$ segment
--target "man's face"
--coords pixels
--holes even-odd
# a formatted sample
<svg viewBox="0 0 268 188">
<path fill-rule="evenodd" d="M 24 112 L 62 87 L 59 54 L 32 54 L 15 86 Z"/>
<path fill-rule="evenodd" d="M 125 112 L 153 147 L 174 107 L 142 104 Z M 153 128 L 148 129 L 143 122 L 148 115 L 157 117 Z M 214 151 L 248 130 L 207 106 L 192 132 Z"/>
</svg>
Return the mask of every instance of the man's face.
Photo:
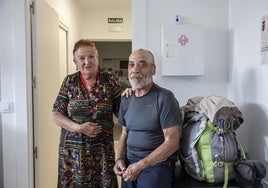
<svg viewBox="0 0 268 188">
<path fill-rule="evenodd" d="M 155 66 L 153 63 L 153 59 L 150 53 L 147 52 L 142 50 L 137 50 L 132 53 L 129 58 L 128 71 L 128 75 L 129 81 L 133 89 L 141 89 L 153 82 L 152 76 L 155 74 Z"/>
</svg>

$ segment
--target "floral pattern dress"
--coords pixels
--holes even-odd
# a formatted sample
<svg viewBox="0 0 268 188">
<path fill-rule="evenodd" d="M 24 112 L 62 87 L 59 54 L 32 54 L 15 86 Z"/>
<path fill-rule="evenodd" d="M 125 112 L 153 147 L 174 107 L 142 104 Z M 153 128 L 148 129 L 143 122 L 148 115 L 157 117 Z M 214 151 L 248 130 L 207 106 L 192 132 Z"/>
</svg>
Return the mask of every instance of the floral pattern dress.
<svg viewBox="0 0 268 188">
<path fill-rule="evenodd" d="M 115 158 L 113 136 L 113 114 L 117 114 L 120 106 L 121 90 L 118 79 L 115 75 L 99 70 L 96 83 L 92 88 L 91 91 L 87 91 L 84 85 L 79 72 L 69 75 L 65 78 L 60 89 L 59 93 L 53 106 L 53 111 L 57 111 L 63 114 L 75 122 L 81 124 L 85 122 L 92 121 L 102 125 L 103 131 L 95 137 L 92 138 L 81 133 L 72 132 L 62 128 L 59 145 L 58 188 L 117 188 L 117 178 L 113 171 L 113 169 Z"/>
</svg>

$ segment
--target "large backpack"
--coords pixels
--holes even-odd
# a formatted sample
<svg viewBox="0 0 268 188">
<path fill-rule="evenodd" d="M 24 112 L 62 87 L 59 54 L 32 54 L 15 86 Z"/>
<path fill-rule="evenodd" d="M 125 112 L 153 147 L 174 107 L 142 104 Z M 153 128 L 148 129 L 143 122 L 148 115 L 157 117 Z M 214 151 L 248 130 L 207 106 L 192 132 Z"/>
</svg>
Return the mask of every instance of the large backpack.
<svg viewBox="0 0 268 188">
<path fill-rule="evenodd" d="M 184 122 L 183 123 L 182 134 L 180 146 L 180 152 L 181 162 L 187 173 L 197 180 L 204 181 L 211 183 L 225 182 L 223 187 L 227 187 L 228 181 L 235 178 L 235 174 L 234 165 L 240 160 L 242 155 L 244 158 L 243 150 L 240 148 L 235 135 L 235 131 L 243 121 L 242 114 L 234 104 L 234 103 L 223 97 L 217 96 L 211 96 L 207 97 L 195 97 L 188 100 L 187 104 L 181 108 Z"/>
</svg>

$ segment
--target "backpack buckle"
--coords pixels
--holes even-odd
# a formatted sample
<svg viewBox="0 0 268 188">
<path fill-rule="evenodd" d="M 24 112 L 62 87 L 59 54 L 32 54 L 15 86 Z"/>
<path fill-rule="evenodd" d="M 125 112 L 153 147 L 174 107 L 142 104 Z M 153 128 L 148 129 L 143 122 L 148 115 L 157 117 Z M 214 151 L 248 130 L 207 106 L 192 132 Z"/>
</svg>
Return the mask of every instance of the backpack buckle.
<svg viewBox="0 0 268 188">
<path fill-rule="evenodd" d="M 224 132 L 223 128 L 220 128 L 219 126 L 217 133 L 219 134 L 223 134 Z"/>
<path fill-rule="evenodd" d="M 224 162 L 220 162 L 216 161 L 215 163 L 215 167 L 220 167 L 221 169 L 224 165 Z"/>
</svg>

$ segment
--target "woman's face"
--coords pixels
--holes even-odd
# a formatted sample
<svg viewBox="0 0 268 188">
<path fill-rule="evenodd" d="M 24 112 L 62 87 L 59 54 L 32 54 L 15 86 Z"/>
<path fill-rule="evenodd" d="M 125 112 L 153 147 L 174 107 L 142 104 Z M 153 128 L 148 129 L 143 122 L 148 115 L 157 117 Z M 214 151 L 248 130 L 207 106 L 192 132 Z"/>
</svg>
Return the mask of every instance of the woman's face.
<svg viewBox="0 0 268 188">
<path fill-rule="evenodd" d="M 77 66 L 78 70 L 84 75 L 91 75 L 89 74 L 95 75 L 98 68 L 99 63 L 98 60 L 98 54 L 96 49 L 91 46 L 82 46 L 78 48 L 74 55 L 74 61 Z"/>
</svg>

